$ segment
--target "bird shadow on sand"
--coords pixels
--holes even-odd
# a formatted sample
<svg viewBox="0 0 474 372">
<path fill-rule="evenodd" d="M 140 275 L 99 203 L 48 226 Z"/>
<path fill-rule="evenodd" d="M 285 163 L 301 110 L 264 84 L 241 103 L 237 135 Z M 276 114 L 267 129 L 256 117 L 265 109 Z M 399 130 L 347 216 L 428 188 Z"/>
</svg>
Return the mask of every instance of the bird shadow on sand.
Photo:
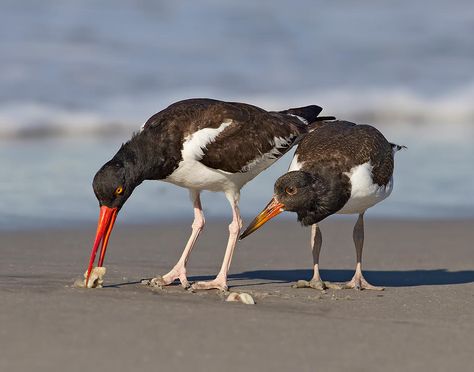
<svg viewBox="0 0 474 372">
<path fill-rule="evenodd" d="M 107 288 L 119 288 L 123 286 L 132 285 L 136 285 L 141 283 L 141 280 L 137 281 L 132 281 L 117 283 L 105 285 L 102 287 Z"/>
<path fill-rule="evenodd" d="M 474 270 L 454 271 L 450 271 L 446 269 L 434 269 L 430 270 L 411 270 L 389 271 L 363 270 L 364 276 L 371 284 L 387 287 L 406 287 L 430 285 L 442 285 L 465 284 L 474 282 Z M 302 279 L 309 280 L 312 276 L 312 270 L 300 269 L 295 269 L 291 270 L 262 270 L 248 271 L 229 275 L 229 285 L 234 286 L 245 287 L 277 283 L 292 283 Z M 350 280 L 354 274 L 354 270 L 330 269 L 320 270 L 321 277 L 326 281 L 335 282 L 345 282 Z M 117 287 L 140 284 L 140 281 L 132 281 L 106 285 L 105 287 Z M 200 281 L 212 280 L 215 276 L 193 276 L 188 278 L 191 282 Z M 239 283 L 239 281 L 255 281 L 257 279 L 258 283 Z M 178 281 L 174 284 L 178 285 Z"/>
<path fill-rule="evenodd" d="M 411 270 L 389 271 L 376 271 L 368 270 L 364 271 L 364 275 L 367 280 L 375 285 L 390 287 L 404 287 L 430 285 L 441 285 L 464 284 L 474 282 L 474 270 L 456 271 L 449 271 L 446 269 L 434 269 L 432 270 Z M 309 280 L 313 274 L 312 270 L 297 269 L 293 270 L 261 270 L 244 272 L 230 275 L 229 281 L 250 280 L 262 280 L 267 282 L 258 284 L 285 283 L 290 283 L 302 279 Z M 350 280 L 354 274 L 354 270 L 346 270 L 330 269 L 320 271 L 321 276 L 324 280 L 332 282 L 344 282 Z"/>
</svg>

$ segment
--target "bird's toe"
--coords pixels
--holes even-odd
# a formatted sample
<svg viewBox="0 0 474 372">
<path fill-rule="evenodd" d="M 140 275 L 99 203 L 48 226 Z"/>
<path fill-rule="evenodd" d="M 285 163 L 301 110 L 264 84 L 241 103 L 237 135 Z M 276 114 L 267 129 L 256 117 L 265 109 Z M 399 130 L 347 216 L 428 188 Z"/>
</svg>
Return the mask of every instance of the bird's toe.
<svg viewBox="0 0 474 372">
<path fill-rule="evenodd" d="M 343 289 L 369 290 L 382 291 L 383 291 L 384 287 L 373 286 L 373 285 L 366 281 L 366 279 L 361 275 L 359 276 L 355 275 L 352 279 L 352 280 L 348 282 L 343 285 Z"/>
<path fill-rule="evenodd" d="M 183 289 L 188 289 L 192 286 L 190 282 L 186 279 L 183 280 L 180 278 L 181 285 Z"/>
<path fill-rule="evenodd" d="M 192 284 L 191 287 L 194 290 L 205 290 L 216 289 L 224 292 L 228 290 L 228 287 L 225 281 L 215 280 L 211 280 L 213 281 L 199 281 Z"/>
<path fill-rule="evenodd" d="M 162 287 L 167 285 L 170 283 L 166 283 L 162 276 L 159 276 L 155 277 L 150 280 L 149 281 L 148 285 L 152 287 L 162 288 Z"/>
</svg>

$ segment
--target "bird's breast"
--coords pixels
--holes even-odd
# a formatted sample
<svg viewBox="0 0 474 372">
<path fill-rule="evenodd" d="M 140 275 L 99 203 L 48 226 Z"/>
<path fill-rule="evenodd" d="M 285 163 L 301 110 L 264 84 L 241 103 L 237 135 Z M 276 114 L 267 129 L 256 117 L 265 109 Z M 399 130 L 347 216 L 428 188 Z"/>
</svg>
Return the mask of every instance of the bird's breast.
<svg viewBox="0 0 474 372">
<path fill-rule="evenodd" d="M 369 161 L 363 164 L 353 167 L 350 171 L 345 174 L 350 178 L 351 194 L 349 199 L 343 207 L 336 213 L 341 214 L 352 214 L 361 213 L 388 197 L 391 193 L 393 188 L 393 176 L 386 185 L 379 185 L 373 182 L 373 177 L 372 172 L 373 168 Z"/>
<path fill-rule="evenodd" d="M 192 160 L 182 160 L 174 171 L 164 181 L 169 182 L 182 187 L 199 190 L 206 190 L 218 192 L 237 191 L 250 180 L 255 176 L 248 173 L 232 173 L 221 170 L 209 168 L 198 161 Z"/>
</svg>

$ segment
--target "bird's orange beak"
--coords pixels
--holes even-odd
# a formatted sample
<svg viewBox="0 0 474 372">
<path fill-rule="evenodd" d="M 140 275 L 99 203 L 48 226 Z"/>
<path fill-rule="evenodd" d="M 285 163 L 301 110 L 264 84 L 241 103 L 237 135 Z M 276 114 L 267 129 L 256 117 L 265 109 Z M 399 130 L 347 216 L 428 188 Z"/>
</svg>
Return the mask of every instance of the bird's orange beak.
<svg viewBox="0 0 474 372">
<path fill-rule="evenodd" d="M 255 231 L 263 225 L 272 218 L 284 211 L 285 205 L 277 201 L 274 196 L 262 212 L 260 212 L 250 224 L 244 232 L 240 235 L 239 239 L 241 240 Z"/>
<path fill-rule="evenodd" d="M 89 279 L 93 266 L 96 256 L 97 250 L 102 240 L 101 250 L 98 263 L 98 267 L 102 267 L 109 239 L 111 233 L 115 222 L 118 210 L 117 208 L 110 208 L 105 206 L 101 206 L 96 235 L 90 258 L 87 274 L 85 286 L 87 287 Z"/>
</svg>

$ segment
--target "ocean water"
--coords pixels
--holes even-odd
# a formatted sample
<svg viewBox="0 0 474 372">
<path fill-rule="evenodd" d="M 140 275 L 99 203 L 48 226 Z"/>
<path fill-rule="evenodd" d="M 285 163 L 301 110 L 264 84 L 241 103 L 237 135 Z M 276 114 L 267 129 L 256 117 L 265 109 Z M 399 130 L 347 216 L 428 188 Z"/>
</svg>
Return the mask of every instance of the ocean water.
<svg viewBox="0 0 474 372">
<path fill-rule="evenodd" d="M 97 218 L 98 207 L 90 185 L 94 174 L 149 116 L 177 100 L 193 97 L 208 97 L 249 102 L 271 110 L 313 104 L 322 105 L 324 114 L 375 125 L 393 142 L 406 145 L 408 149 L 397 154 L 395 188 L 392 197 L 370 210 L 369 215 L 399 218 L 474 218 L 474 42 L 474 3 L 470 1 L 401 1 L 392 3 L 364 0 L 354 2 L 298 1 L 182 1 L 85 1 L 0 1 L 0 229 L 37 228 L 89 223 Z M 120 221 L 129 223 L 193 217 L 186 190 L 160 182 L 148 182 L 140 186 L 126 205 Z M 274 180 L 286 170 L 291 159 L 288 155 L 242 190 L 242 213 L 247 216 L 255 215 L 270 197 Z M 224 195 L 205 193 L 203 202 L 207 216 L 231 218 Z"/>
</svg>

